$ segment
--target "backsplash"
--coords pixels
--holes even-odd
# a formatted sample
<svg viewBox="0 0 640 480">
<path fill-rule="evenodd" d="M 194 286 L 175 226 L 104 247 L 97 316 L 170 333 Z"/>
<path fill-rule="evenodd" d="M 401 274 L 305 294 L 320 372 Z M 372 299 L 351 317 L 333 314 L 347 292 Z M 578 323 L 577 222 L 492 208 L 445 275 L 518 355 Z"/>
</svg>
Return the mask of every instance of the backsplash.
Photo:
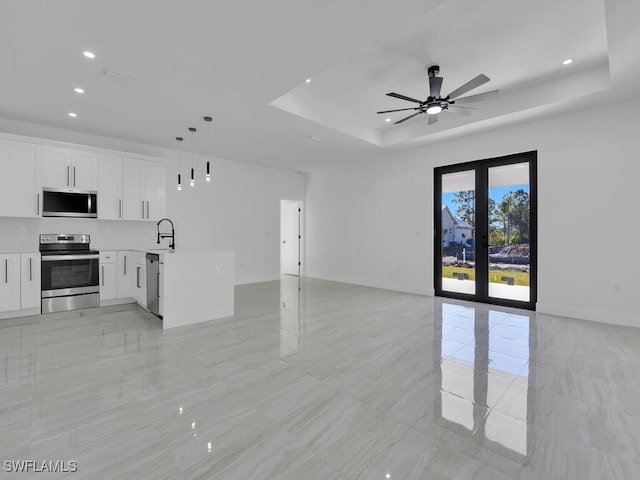
<svg viewBox="0 0 640 480">
<path fill-rule="evenodd" d="M 91 235 L 91 247 L 99 250 L 116 250 L 156 248 L 156 222 L 116 221 L 111 221 L 88 219 L 51 218 L 32 219 L 0 217 L 0 252 L 38 252 L 39 233 L 85 233 Z"/>
</svg>

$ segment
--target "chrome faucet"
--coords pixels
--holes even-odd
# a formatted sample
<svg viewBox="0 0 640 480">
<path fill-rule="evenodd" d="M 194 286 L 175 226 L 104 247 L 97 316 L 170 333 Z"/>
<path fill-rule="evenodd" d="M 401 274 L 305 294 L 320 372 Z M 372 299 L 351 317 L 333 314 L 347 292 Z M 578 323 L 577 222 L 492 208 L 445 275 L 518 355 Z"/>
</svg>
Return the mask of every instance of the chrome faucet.
<svg viewBox="0 0 640 480">
<path fill-rule="evenodd" d="M 169 248 L 175 250 L 175 235 L 174 224 L 169 218 L 164 218 L 157 222 L 157 226 L 158 234 L 157 243 L 160 244 L 160 240 L 166 238 L 170 238 Z M 160 233 L 160 224 L 164 221 L 168 221 L 171 225 L 171 234 L 165 233 Z"/>
</svg>

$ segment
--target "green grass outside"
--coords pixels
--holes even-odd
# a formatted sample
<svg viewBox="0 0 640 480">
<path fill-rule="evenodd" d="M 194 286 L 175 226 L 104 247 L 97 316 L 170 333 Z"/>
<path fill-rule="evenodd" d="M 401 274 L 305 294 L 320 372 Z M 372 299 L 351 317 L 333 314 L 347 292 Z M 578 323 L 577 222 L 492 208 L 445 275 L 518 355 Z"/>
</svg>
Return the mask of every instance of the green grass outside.
<svg viewBox="0 0 640 480">
<path fill-rule="evenodd" d="M 515 285 L 524 286 L 530 286 L 530 274 L 525 272 L 512 272 L 496 270 L 489 270 L 489 282 L 507 284 L 500 279 L 503 277 L 513 277 Z M 469 275 L 469 280 L 475 281 L 475 269 L 450 266 L 442 266 L 442 274 L 443 278 L 454 278 L 453 272 L 466 273 Z"/>
</svg>

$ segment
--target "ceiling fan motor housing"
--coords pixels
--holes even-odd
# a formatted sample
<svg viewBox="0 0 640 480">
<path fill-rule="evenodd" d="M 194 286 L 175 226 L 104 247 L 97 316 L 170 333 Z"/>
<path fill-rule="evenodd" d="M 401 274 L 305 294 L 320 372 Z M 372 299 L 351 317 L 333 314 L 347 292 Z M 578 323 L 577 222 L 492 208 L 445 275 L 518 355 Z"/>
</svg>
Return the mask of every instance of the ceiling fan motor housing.
<svg viewBox="0 0 640 480">
<path fill-rule="evenodd" d="M 428 68 L 428 76 L 431 77 L 435 77 L 439 74 L 440 70 L 440 69 L 439 65 L 433 65 L 429 67 Z"/>
</svg>

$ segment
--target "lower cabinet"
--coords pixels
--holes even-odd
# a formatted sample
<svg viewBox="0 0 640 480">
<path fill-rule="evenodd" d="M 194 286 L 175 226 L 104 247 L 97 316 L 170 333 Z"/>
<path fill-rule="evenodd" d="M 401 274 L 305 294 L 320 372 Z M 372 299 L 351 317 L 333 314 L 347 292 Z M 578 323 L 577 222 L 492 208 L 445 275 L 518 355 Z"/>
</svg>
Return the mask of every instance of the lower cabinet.
<svg viewBox="0 0 640 480">
<path fill-rule="evenodd" d="M 100 292 L 100 297 L 101 305 L 103 301 L 113 300 L 118 298 L 118 282 L 117 259 L 117 253 L 114 251 L 100 251 L 100 280 L 99 284 Z"/>
<path fill-rule="evenodd" d="M 39 252 L 20 253 L 21 274 L 20 303 L 20 309 L 40 309 L 41 305 L 41 256 Z"/>
<path fill-rule="evenodd" d="M 21 306 L 21 274 L 20 253 L 12 253 L 10 254 L 0 254 L 0 312 L 5 311 L 11 311 L 20 310 Z"/>
<path fill-rule="evenodd" d="M 135 252 L 133 256 L 134 260 L 134 294 L 133 296 L 137 303 L 144 308 L 147 308 L 147 298 L 146 275 L 146 254 L 142 252 Z"/>
<path fill-rule="evenodd" d="M 133 261 L 134 252 L 130 251 L 117 251 L 118 277 L 118 298 L 124 299 L 125 298 L 130 298 L 134 297 L 134 282 L 136 271 L 135 273 L 134 259 Z"/>
</svg>

